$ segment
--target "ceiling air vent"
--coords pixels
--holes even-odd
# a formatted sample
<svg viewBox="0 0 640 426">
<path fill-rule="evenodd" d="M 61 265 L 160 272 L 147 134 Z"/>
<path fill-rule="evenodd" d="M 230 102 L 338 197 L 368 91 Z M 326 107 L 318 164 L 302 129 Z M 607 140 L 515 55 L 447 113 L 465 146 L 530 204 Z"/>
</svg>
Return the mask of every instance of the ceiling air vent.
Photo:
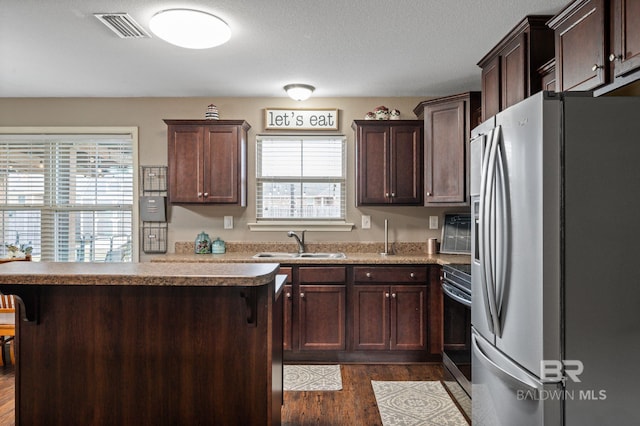
<svg viewBox="0 0 640 426">
<path fill-rule="evenodd" d="M 96 13 L 95 16 L 121 38 L 129 39 L 130 38 L 150 38 L 149 34 L 130 16 L 126 13 Z"/>
</svg>

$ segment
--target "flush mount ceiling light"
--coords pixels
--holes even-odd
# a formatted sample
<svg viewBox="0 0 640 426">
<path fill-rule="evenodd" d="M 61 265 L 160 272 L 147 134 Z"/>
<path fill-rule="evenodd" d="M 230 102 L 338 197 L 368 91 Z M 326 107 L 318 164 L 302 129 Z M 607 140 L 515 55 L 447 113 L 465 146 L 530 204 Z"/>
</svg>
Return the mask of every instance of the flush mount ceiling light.
<svg viewBox="0 0 640 426">
<path fill-rule="evenodd" d="M 293 99 L 298 101 L 302 101 L 308 99 L 311 95 L 315 89 L 315 87 L 310 85 L 304 84 L 289 84 L 285 86 L 284 85 L 284 89 L 287 93 L 289 97 Z"/>
<path fill-rule="evenodd" d="M 160 38 L 174 45 L 186 48 L 197 49 L 204 49 L 214 47 L 223 44 L 229 40 L 231 36 L 231 31 L 228 25 L 224 21 L 217 17 L 208 13 L 200 11 L 188 9 L 170 9 L 156 13 L 151 19 L 149 24 L 152 32 Z"/>
</svg>

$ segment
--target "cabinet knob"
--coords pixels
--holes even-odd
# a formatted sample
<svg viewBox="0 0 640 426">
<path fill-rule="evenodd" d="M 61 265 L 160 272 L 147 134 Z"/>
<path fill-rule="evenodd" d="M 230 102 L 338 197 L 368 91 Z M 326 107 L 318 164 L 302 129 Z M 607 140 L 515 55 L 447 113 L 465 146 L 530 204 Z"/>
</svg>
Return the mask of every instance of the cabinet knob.
<svg viewBox="0 0 640 426">
<path fill-rule="evenodd" d="M 599 68 L 600 69 L 604 67 L 602 65 L 594 64 L 592 67 L 592 71 L 596 72 Z"/>
<path fill-rule="evenodd" d="M 204 195 L 204 197 L 208 197 L 209 193 L 208 195 L 208 192 L 206 192 L 202 195 Z"/>
<path fill-rule="evenodd" d="M 388 198 L 389 198 L 389 193 L 387 193 L 389 192 L 385 193 L 385 197 Z"/>
<path fill-rule="evenodd" d="M 290 292 L 287 292 L 286 295 L 286 297 L 290 299 L 292 296 Z"/>
<path fill-rule="evenodd" d="M 415 278 L 415 273 L 411 272 L 413 273 L 410 273 L 410 277 L 413 278 Z"/>
<path fill-rule="evenodd" d="M 372 274 L 369 272 L 367 272 L 366 275 L 367 278 L 371 278 Z"/>
<path fill-rule="evenodd" d="M 198 192 L 197 196 L 200 197 L 204 196 L 203 195 L 203 193 L 202 192 Z"/>
<path fill-rule="evenodd" d="M 387 298 L 391 297 L 390 296 L 390 295 L 387 291 L 385 294 L 386 299 Z"/>
<path fill-rule="evenodd" d="M 392 293 L 391 296 L 392 298 L 396 298 L 396 293 Z"/>
<path fill-rule="evenodd" d="M 613 62 L 617 60 L 621 60 L 622 59 L 622 55 L 616 55 L 612 53 L 611 55 L 610 53 L 609 60 L 611 62 Z"/>
<path fill-rule="evenodd" d="M 391 194 L 391 197 L 395 197 L 395 193 L 393 191 Z"/>
<path fill-rule="evenodd" d="M 305 294 L 304 293 L 300 293 L 300 297 L 303 298 L 304 298 Z"/>
<path fill-rule="evenodd" d="M 426 196 L 430 197 L 431 195 L 432 197 L 432 193 L 430 192 L 426 192 Z"/>
</svg>

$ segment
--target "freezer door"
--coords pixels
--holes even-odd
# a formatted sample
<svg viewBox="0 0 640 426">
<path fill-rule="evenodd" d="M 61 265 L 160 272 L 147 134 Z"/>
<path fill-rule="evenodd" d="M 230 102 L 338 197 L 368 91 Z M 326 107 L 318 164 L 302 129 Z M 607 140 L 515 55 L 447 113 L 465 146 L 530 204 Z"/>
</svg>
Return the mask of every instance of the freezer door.
<svg viewBox="0 0 640 426">
<path fill-rule="evenodd" d="M 499 263 L 496 269 L 496 308 L 498 312 L 500 325 L 496 338 L 496 347 L 534 375 L 538 376 L 542 360 L 561 360 L 561 344 L 560 253 L 561 241 L 560 216 L 560 194 L 561 100 L 545 100 L 541 93 L 525 100 L 496 115 L 496 125 L 501 137 L 499 150 L 505 187 L 500 190 L 506 203 L 501 209 L 506 212 L 507 219 L 498 227 L 499 232 L 489 236 L 505 246 L 496 251 Z"/>
<path fill-rule="evenodd" d="M 477 426 L 561 426 L 564 394 L 561 383 L 550 383 L 544 384 L 536 378 L 515 364 L 507 357 L 500 352 L 474 330 L 472 334 L 472 425 Z"/>
</svg>

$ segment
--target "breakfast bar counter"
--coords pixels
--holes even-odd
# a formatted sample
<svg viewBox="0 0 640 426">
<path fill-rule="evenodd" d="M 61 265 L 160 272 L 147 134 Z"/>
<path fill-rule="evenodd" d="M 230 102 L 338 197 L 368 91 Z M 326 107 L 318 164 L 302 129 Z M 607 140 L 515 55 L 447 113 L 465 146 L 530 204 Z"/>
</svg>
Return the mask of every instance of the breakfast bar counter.
<svg viewBox="0 0 640 426">
<path fill-rule="evenodd" d="M 282 302 L 279 296 L 282 281 L 277 274 L 279 265 L 271 263 L 249 264 L 126 264 L 15 262 L 0 266 L 0 293 L 17 295 L 16 390 L 16 425 L 89 424 L 93 425 L 136 424 L 171 425 L 176 424 L 279 425 L 282 399 Z"/>
</svg>

